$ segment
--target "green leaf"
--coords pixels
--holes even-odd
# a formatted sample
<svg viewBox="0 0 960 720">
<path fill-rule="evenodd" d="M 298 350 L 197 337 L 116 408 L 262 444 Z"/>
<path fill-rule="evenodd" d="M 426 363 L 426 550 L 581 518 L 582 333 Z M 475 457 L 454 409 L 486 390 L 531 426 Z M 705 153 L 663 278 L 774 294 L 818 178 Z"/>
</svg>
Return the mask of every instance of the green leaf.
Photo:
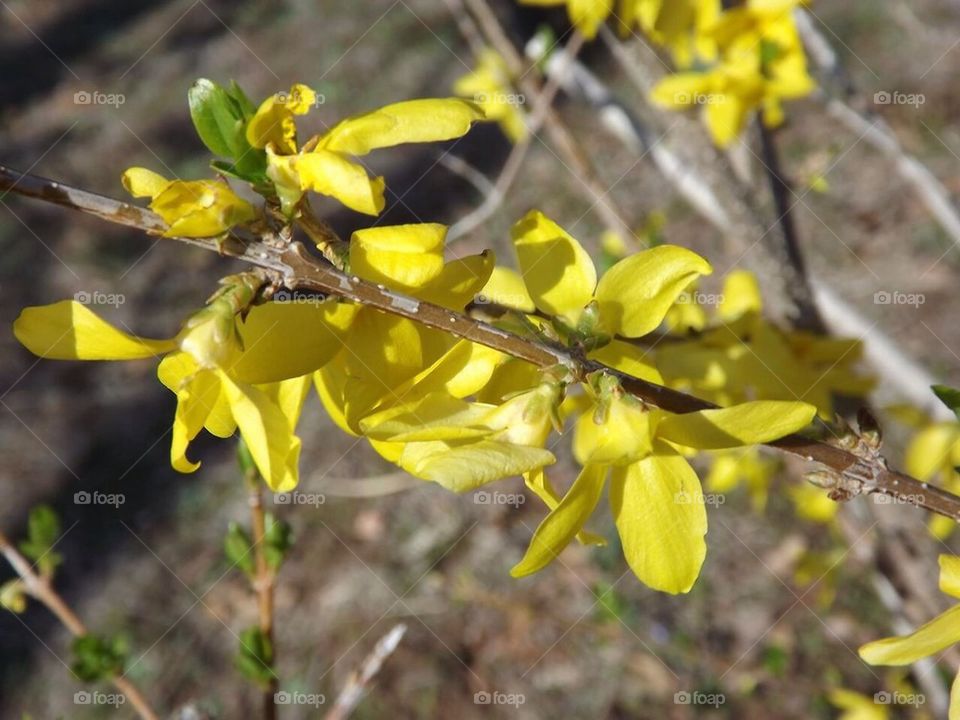
<svg viewBox="0 0 960 720">
<path fill-rule="evenodd" d="M 120 637 L 109 638 L 88 634 L 77 638 L 73 641 L 72 650 L 74 657 L 71 669 L 75 676 L 84 681 L 91 682 L 107 679 L 122 674 L 125 665 L 127 648 L 125 640 Z"/>
<path fill-rule="evenodd" d="M 243 131 L 245 126 L 242 112 L 236 100 L 222 87 L 207 79 L 202 78 L 197 80 L 187 93 L 191 117 L 197 132 L 204 145 L 216 155 L 231 158 L 235 157 L 237 126 Z"/>
<path fill-rule="evenodd" d="M 294 540 L 292 528 L 289 523 L 276 518 L 273 514 L 267 513 L 265 517 L 265 533 L 264 537 L 265 555 L 268 566 L 275 570 L 279 568 L 293 544 Z"/>
<path fill-rule="evenodd" d="M 235 81 L 231 80 L 230 86 L 226 91 L 236 103 L 242 114 L 245 124 L 256 114 L 256 107 L 245 93 Z"/>
<path fill-rule="evenodd" d="M 250 538 L 245 529 L 236 522 L 230 522 L 224 541 L 224 548 L 226 556 L 232 565 L 238 568 L 248 576 L 253 577 L 255 570 L 255 559 Z"/>
<path fill-rule="evenodd" d="M 267 687 L 275 676 L 272 666 L 273 656 L 271 643 L 257 626 L 241 631 L 240 638 L 240 646 L 237 654 L 234 659 L 236 667 L 246 678 L 263 687 Z"/>
<path fill-rule="evenodd" d="M 936 395 L 941 401 L 945 405 L 957 416 L 960 421 L 960 390 L 954 389 L 944 385 L 934 385 L 930 387 Z"/>
<path fill-rule="evenodd" d="M 48 577 L 52 574 L 55 568 L 62 563 L 62 555 L 51 550 L 61 536 L 61 527 L 59 519 L 55 511 L 47 505 L 41 505 L 34 508 L 30 513 L 28 521 L 28 537 L 18 545 L 24 555 L 35 563 L 41 574 Z"/>
</svg>

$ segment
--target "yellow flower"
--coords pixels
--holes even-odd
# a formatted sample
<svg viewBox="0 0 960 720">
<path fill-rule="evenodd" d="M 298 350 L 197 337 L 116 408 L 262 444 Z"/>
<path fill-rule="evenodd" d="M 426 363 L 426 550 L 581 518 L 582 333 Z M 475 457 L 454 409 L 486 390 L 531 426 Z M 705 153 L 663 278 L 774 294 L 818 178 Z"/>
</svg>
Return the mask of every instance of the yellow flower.
<svg viewBox="0 0 960 720">
<path fill-rule="evenodd" d="M 592 402 L 576 423 L 573 452 L 584 468 L 571 487 L 538 527 L 522 560 L 511 570 L 514 576 L 526 576 L 547 566 L 581 530 L 595 508 L 609 477 L 611 508 L 627 561 L 636 576 L 651 588 L 671 593 L 687 593 L 696 580 L 706 553 L 704 537 L 707 531 L 706 502 L 699 479 L 682 454 L 689 449 L 722 449 L 766 442 L 798 430 L 811 422 L 816 408 L 802 403 L 761 401 L 724 408 L 677 415 L 646 407 L 620 391 L 610 376 L 603 376 L 591 390 Z"/>
<path fill-rule="evenodd" d="M 712 273 L 710 265 L 703 258 L 684 248 L 664 245 L 629 256 L 615 263 L 598 281 L 596 269 L 588 254 L 576 240 L 539 211 L 531 211 L 514 226 L 512 233 L 525 286 L 537 309 L 562 321 L 571 328 L 594 334 L 635 338 L 649 333 L 658 326 L 681 292 L 698 277 Z"/>
<path fill-rule="evenodd" d="M 837 720 L 888 720 L 890 716 L 887 707 L 877 703 L 874 698 L 849 690 L 841 688 L 835 688 L 828 693 L 829 702 L 842 711 Z"/>
<path fill-rule="evenodd" d="M 267 175 L 273 182 L 285 214 L 291 215 L 303 194 L 309 190 L 333 197 L 352 209 L 370 215 L 378 215 L 385 205 L 383 177 L 371 178 L 364 167 L 351 158 L 363 156 L 374 150 L 409 143 L 442 141 L 460 137 L 468 132 L 473 122 L 485 119 L 484 113 L 478 106 L 461 99 L 422 99 L 396 103 L 368 113 L 345 119 L 324 134 L 312 137 L 297 150 L 295 115 L 305 114 L 314 102 L 315 94 L 307 86 L 295 85 L 289 95 L 275 96 L 264 101 L 248 125 L 248 140 L 255 147 L 265 148 L 268 162 Z"/>
<path fill-rule="evenodd" d="M 528 131 L 525 120 L 525 113 L 519 108 L 524 98 L 517 94 L 511 82 L 508 69 L 502 57 L 494 50 L 487 48 L 479 56 L 476 68 L 456 81 L 453 89 L 457 95 L 471 99 L 483 109 L 487 119 L 498 122 L 510 141 L 516 142 L 526 137 Z"/>
<path fill-rule="evenodd" d="M 315 105 L 317 99 L 315 91 L 303 84 L 294 84 L 288 93 L 278 93 L 264 100 L 247 126 L 246 132 L 247 140 L 253 148 L 266 148 L 271 143 L 277 153 L 284 154 L 294 154 L 297 150 L 295 116 L 307 114 L 311 107 Z"/>
<path fill-rule="evenodd" d="M 909 665 L 924 657 L 936 655 L 948 647 L 960 641 L 960 605 L 956 604 L 907 636 L 886 638 L 868 643 L 859 649 L 860 658 L 872 665 Z M 939 559 L 940 571 L 939 586 L 941 591 L 955 599 L 960 599 L 960 557 L 951 555 L 941 555 Z M 949 720 L 960 720 L 960 674 L 951 686 Z"/>
<path fill-rule="evenodd" d="M 720 146 L 727 146 L 739 135 L 752 112 L 760 109 L 766 126 L 774 127 L 783 122 L 782 101 L 802 97 L 810 93 L 815 85 L 807 70 L 805 53 L 793 18 L 793 11 L 800 0 L 769 2 L 762 0 L 726 10 L 700 31 L 713 39 L 719 49 L 718 63 L 703 71 L 682 72 L 664 77 L 651 92 L 653 102 L 668 108 L 703 107 L 705 121 L 714 140 Z"/>
<path fill-rule="evenodd" d="M 594 38 L 600 26 L 609 16 L 613 12 L 614 0 L 519 0 L 520 4 L 538 6 L 567 6 L 567 10 L 570 20 L 588 40 Z"/>
<path fill-rule="evenodd" d="M 215 436 L 228 437 L 239 428 L 264 479 L 274 491 L 288 491 L 297 484 L 300 441 L 293 433 L 312 372 L 324 365 L 338 349 L 356 307 L 333 302 L 293 304 L 271 303 L 249 306 L 260 283 L 245 276 L 234 276 L 212 303 L 189 319 L 176 337 L 159 340 L 140 338 L 113 327 L 80 303 L 66 300 L 49 306 L 25 308 L 13 326 L 16 338 L 28 349 L 42 358 L 84 360 L 126 360 L 163 357 L 158 368 L 159 380 L 177 395 L 177 407 L 172 428 L 171 465 L 180 472 L 192 472 L 200 466 L 186 457 L 187 445 L 204 427 Z M 249 311 L 243 320 L 238 313 L 248 307 Z"/>
<path fill-rule="evenodd" d="M 627 35 L 636 24 L 656 43 L 665 46 L 671 51 L 675 64 L 681 68 L 687 68 L 698 60 L 706 62 L 713 61 L 717 53 L 716 41 L 704 31 L 717 21 L 722 8 L 722 0 L 622 0 L 619 14 L 622 34 Z"/>
<path fill-rule="evenodd" d="M 762 304 L 756 280 L 751 273 L 736 270 L 725 279 L 713 322 L 694 338 L 660 343 L 655 350 L 656 365 L 670 385 L 722 405 L 753 399 L 799 400 L 816 405 L 825 421 L 833 417 L 833 395 L 862 396 L 871 389 L 874 380 L 858 375 L 854 370 L 863 349 L 859 341 L 843 338 L 827 338 L 800 331 L 783 331 L 762 317 Z"/>
<path fill-rule="evenodd" d="M 133 167 L 123 172 L 122 181 L 125 189 L 136 197 L 151 197 L 150 208 L 159 215 L 169 227 L 163 234 L 167 237 L 212 237 L 221 235 L 236 225 L 251 221 L 255 216 L 255 209 L 250 203 L 236 195 L 225 182 L 211 180 L 171 181 L 154 172 L 144 168 Z"/>
</svg>

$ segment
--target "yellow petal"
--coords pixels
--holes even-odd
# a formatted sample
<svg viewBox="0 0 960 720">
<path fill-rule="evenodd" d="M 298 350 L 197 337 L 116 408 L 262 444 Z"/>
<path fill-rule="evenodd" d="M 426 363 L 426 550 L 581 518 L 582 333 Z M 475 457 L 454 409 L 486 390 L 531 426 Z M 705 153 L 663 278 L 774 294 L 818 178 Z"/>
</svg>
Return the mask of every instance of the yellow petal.
<svg viewBox="0 0 960 720">
<path fill-rule="evenodd" d="M 667 312 L 685 288 L 699 276 L 711 274 L 712 269 L 708 262 L 692 251 L 677 246 L 663 245 L 636 254 L 619 261 L 602 276 L 596 290 L 596 299 L 599 305 L 601 327 L 612 333 L 630 337 L 641 337 L 659 326 Z"/>
<path fill-rule="evenodd" d="M 653 359 L 653 354 L 647 350 L 630 343 L 619 340 L 613 340 L 604 346 L 589 353 L 590 358 L 628 375 L 658 384 L 664 384 L 663 378 L 658 370 L 652 365 Z"/>
<path fill-rule="evenodd" d="M 333 197 L 351 209 L 370 215 L 378 215 L 383 209 L 385 204 L 384 191 L 385 185 L 382 177 L 371 179 L 363 167 L 339 154 L 323 149 L 318 149 L 311 152 L 294 156 L 290 161 L 299 177 L 301 189 L 308 190 Z"/>
<path fill-rule="evenodd" d="M 939 587 L 941 591 L 954 597 L 960 599 L 960 557 L 953 555 L 947 555 L 943 554 L 938 557 L 940 569 Z"/>
<path fill-rule="evenodd" d="M 758 283 L 755 275 L 749 271 L 737 270 L 728 274 L 724 280 L 722 299 L 717 307 L 717 313 L 724 321 L 731 322 L 748 313 L 758 313 L 762 311 L 763 304 Z"/>
<path fill-rule="evenodd" d="M 484 120 L 484 113 L 475 104 L 456 98 L 440 99 L 421 99 L 395 103 L 365 114 L 348 118 L 340 122 L 320 139 L 319 146 L 332 151 L 358 156 L 364 155 L 375 149 L 410 143 L 441 141 L 460 137 L 468 132 L 473 122 Z"/>
<path fill-rule="evenodd" d="M 412 294 L 422 300 L 436 304 L 449 309 L 462 310 L 472 301 L 485 285 L 494 268 L 495 258 L 493 250 L 485 250 L 480 253 L 451 261 L 445 264 L 440 273 L 421 287 L 411 290 Z"/>
<path fill-rule="evenodd" d="M 668 75 L 661 79 L 651 91 L 650 97 L 654 103 L 666 108 L 679 108 L 688 107 L 701 102 L 703 98 L 710 94 L 714 86 L 712 78 L 704 73 L 689 72 Z"/>
<path fill-rule="evenodd" d="M 951 685 L 949 708 L 948 709 L 948 720 L 960 720 L 960 673 L 958 673 Z"/>
<path fill-rule="evenodd" d="M 201 463 L 188 460 L 186 453 L 189 442 L 194 439 L 204 425 L 215 404 L 220 392 L 220 383 L 215 373 L 210 371 L 200 370 L 182 384 L 177 392 L 177 406 L 173 424 L 171 450 L 171 464 L 176 471 L 189 474 L 199 468 Z"/>
<path fill-rule="evenodd" d="M 369 416 L 359 423 L 365 436 L 377 440 L 393 442 L 419 442 L 437 440 L 457 440 L 487 436 L 494 431 L 482 423 L 495 406 L 467 402 L 443 393 L 431 393 L 417 402 L 396 407 Z"/>
<path fill-rule="evenodd" d="M 596 465 L 589 465 L 584 467 L 579 475 L 558 505 L 547 516 L 538 527 L 533 536 L 524 557 L 511 571 L 512 577 L 521 577 L 537 572 L 555 559 L 559 554 L 580 531 L 594 510 L 602 493 L 607 472 L 607 467 Z"/>
<path fill-rule="evenodd" d="M 953 422 L 935 424 L 920 431 L 913 437 L 906 451 L 905 466 L 907 472 L 913 476 L 923 481 L 929 480 L 938 472 L 946 467 L 952 467 L 951 458 L 954 447 L 960 444 L 960 426 Z"/>
<path fill-rule="evenodd" d="M 237 324 L 243 344 L 243 352 L 229 370 L 231 375 L 242 382 L 253 384 L 269 383 L 307 375 L 321 368 L 341 349 L 353 318 L 359 309 L 355 305 L 333 301 L 272 302 L 252 307 L 244 322 Z"/>
<path fill-rule="evenodd" d="M 572 23 L 577 27 L 587 40 L 595 38 L 597 31 L 613 10 L 613 0 L 569 0 L 568 10 Z"/>
<path fill-rule="evenodd" d="M 610 503 L 627 562 L 637 577 L 651 588 L 673 594 L 689 592 L 698 576 L 706 553 L 705 535 L 707 530 L 707 518 L 699 479 L 685 459 L 662 447 L 657 453 L 626 467 L 614 468 L 611 475 Z"/>
<path fill-rule="evenodd" d="M 226 391 L 232 412 L 245 442 L 261 475 L 273 492 L 288 492 L 296 486 L 298 481 L 297 464 L 300 448 L 300 439 L 294 436 L 290 424 L 278 405 L 263 391 L 251 385 L 235 383 L 226 373 L 220 372 L 219 377 Z"/>
<path fill-rule="evenodd" d="M 816 415 L 816 407 L 805 403 L 784 401 L 753 401 L 726 408 L 705 410 L 684 414 L 667 414 L 656 427 L 656 436 L 686 447 L 702 449 L 718 449 L 764 443 L 777 439 L 806 427 Z"/>
<path fill-rule="evenodd" d="M 407 444 L 398 463 L 403 469 L 416 477 L 433 481 L 454 492 L 466 492 L 498 479 L 522 474 L 555 462 L 555 456 L 543 449 L 508 444 L 491 440 L 455 442 L 438 441 Z"/>
<path fill-rule="evenodd" d="M 200 370 L 200 366 L 189 353 L 178 351 L 166 355 L 160 363 L 157 370 L 158 380 L 177 395 L 183 383 Z M 222 385 L 218 384 L 219 388 L 217 397 L 204 423 L 204 427 L 212 434 L 221 438 L 227 438 L 233 435 L 236 430 L 236 424 L 234 420 Z"/>
<path fill-rule="evenodd" d="M 402 291 L 422 286 L 439 275 L 444 268 L 443 246 L 447 230 L 446 226 L 433 223 L 393 226 L 378 226 L 355 231 L 350 240 L 350 267 L 352 272 L 370 281 L 383 284 Z"/>
<path fill-rule="evenodd" d="M 148 169 L 140 167 L 131 167 L 124 172 L 121 179 L 124 187 L 133 197 L 154 197 L 162 193 L 170 183 L 166 178 Z"/>
<path fill-rule="evenodd" d="M 43 358 L 77 360 L 123 360 L 155 357 L 175 349 L 177 344 L 173 339 L 159 340 L 140 338 L 116 329 L 79 302 L 64 300 L 50 305 L 24 308 L 14 323 L 14 334 L 18 341 L 35 354 Z"/>
<path fill-rule="evenodd" d="M 543 468 L 539 468 L 525 474 L 524 479 L 526 486 L 540 498 L 547 506 L 550 511 L 555 510 L 562 500 L 561 496 L 557 493 Z M 607 540 L 602 536 L 582 529 L 576 534 L 577 541 L 584 545 L 607 546 Z"/>
<path fill-rule="evenodd" d="M 299 421 L 303 406 L 310 388 L 312 375 L 304 375 L 260 386 L 260 388 L 281 411 L 288 421 L 290 428 L 295 429 Z"/>
<path fill-rule="evenodd" d="M 483 303 L 492 303 L 530 313 L 536 309 L 534 302 L 527 291 L 524 281 L 520 274 L 509 268 L 497 266 L 493 270 L 486 284 L 481 291 L 479 301 Z"/>
<path fill-rule="evenodd" d="M 264 148 L 271 144 L 284 154 L 296 153 L 296 128 L 293 116 L 305 114 L 316 101 L 316 94 L 311 88 L 301 84 L 294 84 L 288 93 L 277 93 L 264 100 L 247 126 L 246 134 L 249 144 L 256 148 Z"/>
<path fill-rule="evenodd" d="M 650 414 L 636 401 L 627 398 L 615 399 L 610 403 L 606 418 L 602 422 L 598 422 L 594 412 L 587 412 L 581 415 L 576 424 L 573 443 L 574 456 L 581 465 L 593 463 L 622 465 L 634 462 L 650 453 L 652 446 Z"/>
<path fill-rule="evenodd" d="M 564 318 L 571 324 L 575 324 L 583 308 L 592 298 L 597 279 L 594 264 L 580 243 L 540 212 L 533 210 L 513 226 L 512 235 L 525 285 L 537 308 L 546 313 Z"/>
<path fill-rule="evenodd" d="M 939 652 L 960 640 L 960 604 L 942 613 L 907 636 L 886 638 L 866 644 L 859 649 L 860 657 L 871 665 L 906 665 Z"/>
</svg>

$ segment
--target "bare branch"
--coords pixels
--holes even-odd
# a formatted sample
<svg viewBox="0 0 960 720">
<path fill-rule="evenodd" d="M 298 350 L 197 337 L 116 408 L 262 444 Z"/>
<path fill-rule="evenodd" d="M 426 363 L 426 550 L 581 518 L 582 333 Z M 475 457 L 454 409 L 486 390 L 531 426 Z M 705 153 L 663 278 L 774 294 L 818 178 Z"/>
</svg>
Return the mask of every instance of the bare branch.
<svg viewBox="0 0 960 720">
<path fill-rule="evenodd" d="M 307 290 L 341 298 L 377 309 L 488 347 L 545 369 L 562 364 L 578 381 L 595 372 L 605 372 L 617 378 L 624 391 L 647 403 L 675 413 L 687 413 L 717 407 L 711 403 L 675 390 L 634 377 L 585 357 L 576 350 L 523 337 L 460 313 L 395 292 L 355 276 L 349 276 L 311 253 L 298 241 L 280 249 L 256 240 L 245 242 L 233 238 L 219 245 L 215 239 L 188 239 L 189 244 L 209 249 L 264 269 L 289 290 Z M 796 433 L 767 445 L 825 467 L 821 482 L 826 483 L 833 499 L 844 500 L 862 494 L 880 493 L 960 521 L 960 497 L 888 468 L 886 462 L 878 456 L 862 456 L 846 449 Z M 110 219 L 115 213 L 123 224 L 136 227 L 127 204 L 106 197 L 71 189 L 36 176 L 26 175 L 0 167 L 0 190 L 31 189 L 24 194 L 42 198 L 55 197 L 58 204 Z M 149 210 L 138 209 L 143 221 L 142 229 L 156 233 L 163 221 Z M 45 186 L 56 185 L 57 192 L 41 190 Z"/>
<path fill-rule="evenodd" d="M 396 649 L 408 629 L 405 624 L 398 624 L 379 640 L 372 651 L 364 660 L 360 668 L 353 672 L 338 697 L 333 707 L 326 716 L 326 720 L 345 720 L 350 716 L 364 696 L 368 689 L 369 684 L 380 670 L 383 664 Z"/>
<path fill-rule="evenodd" d="M 37 573 L 26 558 L 13 546 L 6 536 L 0 533 L 0 553 L 5 557 L 21 580 L 26 593 L 47 607 L 68 630 L 73 636 L 80 637 L 88 634 L 87 628 L 76 614 L 53 588 L 48 580 Z M 144 720 L 158 720 L 158 717 L 135 684 L 121 674 L 110 678 L 111 683 L 126 696 L 137 713 Z"/>
</svg>

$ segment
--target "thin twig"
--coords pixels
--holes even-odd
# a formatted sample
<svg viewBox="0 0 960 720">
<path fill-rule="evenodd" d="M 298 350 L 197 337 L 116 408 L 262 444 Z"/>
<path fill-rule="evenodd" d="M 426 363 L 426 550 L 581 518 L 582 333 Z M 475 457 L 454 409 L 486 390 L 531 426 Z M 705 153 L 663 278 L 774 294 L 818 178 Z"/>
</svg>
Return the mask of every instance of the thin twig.
<svg viewBox="0 0 960 720">
<path fill-rule="evenodd" d="M 670 388 L 637 378 L 584 357 L 577 351 L 523 337 L 454 311 L 395 292 L 355 276 L 349 276 L 309 252 L 299 241 L 282 248 L 256 241 L 244 242 L 234 238 L 219 242 L 215 239 L 191 238 L 184 241 L 228 257 L 240 259 L 262 269 L 287 290 L 307 290 L 337 297 L 377 309 L 488 347 L 543 368 L 563 366 L 580 382 L 592 373 L 604 372 L 618 379 L 624 391 L 647 403 L 674 413 L 686 413 L 715 408 L 713 404 Z M 840 500 L 863 494 L 881 493 L 896 498 L 902 503 L 916 506 L 960 521 L 960 497 L 899 472 L 890 470 L 881 457 L 863 457 L 837 446 L 795 433 L 767 444 L 782 451 L 822 465 L 833 480 L 831 497 Z M 156 234 L 163 226 L 162 220 L 150 211 L 95 194 L 74 189 L 36 176 L 24 174 L 0 166 L 0 190 L 11 190 L 110 219 L 112 207 L 118 222 Z"/>
<path fill-rule="evenodd" d="M 380 670 L 383 664 L 396 649 L 407 630 L 407 626 L 401 623 L 393 627 L 386 635 L 381 638 L 359 668 L 352 673 L 336 700 L 334 705 L 327 714 L 325 720 L 345 720 L 351 715 L 365 695 L 372 680 Z"/>
<path fill-rule="evenodd" d="M 88 635 L 88 629 L 76 614 L 53 588 L 48 580 L 37 573 L 26 558 L 14 547 L 4 534 L 0 533 L 0 552 L 7 560 L 23 583 L 26 593 L 48 608 L 73 636 L 80 637 Z M 138 688 L 128 679 L 120 674 L 110 678 L 111 683 L 126 697 L 139 716 L 145 720 L 158 720 L 158 716 Z"/>
<path fill-rule="evenodd" d="M 595 211 L 609 229 L 628 241 L 635 237 L 628 221 L 609 195 L 609 190 L 602 185 L 592 162 L 554 109 L 546 108 L 543 124 L 552 144 L 578 183 L 592 201 L 591 210 Z M 507 36 L 498 18 L 485 0 L 464 0 L 488 44 L 494 48 L 505 61 L 514 82 L 525 96 L 537 97 L 540 91 L 535 65 L 529 66 Z M 455 0 L 462 9 L 462 0 Z"/>
<path fill-rule="evenodd" d="M 824 325 L 810 285 L 806 262 L 800 246 L 800 240 L 793 211 L 792 192 L 783 171 L 773 131 L 767 127 L 758 119 L 757 124 L 761 143 L 762 163 L 769 179 L 771 192 L 782 242 L 777 249 L 784 257 L 785 263 L 782 269 L 787 275 L 786 290 L 797 313 L 792 323 L 798 328 L 823 334 Z"/>
<path fill-rule="evenodd" d="M 450 227 L 447 236 L 448 242 L 452 242 L 477 228 L 496 212 L 519 173 L 535 135 L 544 124 L 557 93 L 562 85 L 565 72 L 561 67 L 544 85 L 534 98 L 532 111 L 527 119 L 527 134 L 514 144 L 491 191 L 487 195 L 481 204 Z M 576 31 L 564 50 L 565 57 L 572 61 L 583 47 L 584 37 Z"/>
<path fill-rule="evenodd" d="M 265 516 L 262 498 L 262 484 L 258 473 L 255 469 L 248 472 L 246 480 L 249 490 L 248 503 L 250 508 L 255 572 L 252 583 L 257 596 L 259 629 L 271 652 L 270 663 L 271 676 L 267 686 L 263 692 L 263 717 L 267 720 L 276 720 L 275 696 L 279 688 L 279 681 L 276 671 L 276 649 L 273 630 L 274 604 L 274 587 L 275 575 L 267 562 L 265 550 Z"/>
</svg>

